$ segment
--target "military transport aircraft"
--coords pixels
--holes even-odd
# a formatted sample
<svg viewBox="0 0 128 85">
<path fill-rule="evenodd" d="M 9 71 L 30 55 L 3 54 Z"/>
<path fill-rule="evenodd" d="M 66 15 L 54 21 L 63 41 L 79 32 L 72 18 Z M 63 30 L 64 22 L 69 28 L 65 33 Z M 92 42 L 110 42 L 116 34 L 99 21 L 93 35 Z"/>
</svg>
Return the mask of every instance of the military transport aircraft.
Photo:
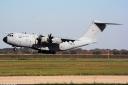
<svg viewBox="0 0 128 85">
<path fill-rule="evenodd" d="M 34 34 L 20 33 L 10 33 L 6 36 L 3 39 L 4 42 L 8 44 L 13 46 L 15 51 L 16 47 L 26 47 L 31 48 L 39 51 L 37 52 L 40 53 L 46 53 L 53 54 L 57 52 L 58 51 L 63 51 L 72 49 L 88 45 L 96 42 L 96 38 L 99 33 L 103 32 L 103 31 L 106 27 L 106 25 L 118 25 L 120 24 L 112 23 L 106 23 L 99 21 L 94 21 L 91 25 L 89 29 L 83 36 L 76 40 L 70 39 L 66 39 L 52 36 L 52 34 L 46 35 L 48 36 Z"/>
</svg>

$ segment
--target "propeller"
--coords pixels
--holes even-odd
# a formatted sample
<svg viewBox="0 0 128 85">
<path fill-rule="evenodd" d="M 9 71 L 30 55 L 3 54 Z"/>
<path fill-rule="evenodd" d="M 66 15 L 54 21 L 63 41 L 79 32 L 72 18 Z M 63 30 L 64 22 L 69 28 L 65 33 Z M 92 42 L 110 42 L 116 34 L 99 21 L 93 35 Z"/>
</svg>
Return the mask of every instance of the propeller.
<svg viewBox="0 0 128 85">
<path fill-rule="evenodd" d="M 52 39 L 54 38 L 51 33 L 50 35 L 49 33 L 47 41 L 50 43 L 52 43 Z"/>
</svg>

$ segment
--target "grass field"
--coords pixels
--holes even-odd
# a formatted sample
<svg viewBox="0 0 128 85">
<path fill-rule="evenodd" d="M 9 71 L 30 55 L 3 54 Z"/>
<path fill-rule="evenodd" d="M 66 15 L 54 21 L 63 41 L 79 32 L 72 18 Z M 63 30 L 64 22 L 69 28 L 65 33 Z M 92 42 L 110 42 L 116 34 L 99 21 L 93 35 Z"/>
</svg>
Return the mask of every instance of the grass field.
<svg viewBox="0 0 128 85">
<path fill-rule="evenodd" d="M 109 60 L 105 58 L 89 58 L 73 57 L 55 57 L 51 55 L 50 58 L 45 55 L 45 58 L 42 54 L 42 57 L 41 57 L 34 55 L 28 55 L 26 58 L 21 55 L 1 55 L 0 58 L 0 76 L 33 76 L 50 75 L 128 75 L 128 59 L 109 59 Z"/>
<path fill-rule="evenodd" d="M 128 85 L 128 84 L 33 84 L 36 85 Z"/>
<path fill-rule="evenodd" d="M 128 84 L 33 84 L 36 85 L 128 85 Z"/>
</svg>

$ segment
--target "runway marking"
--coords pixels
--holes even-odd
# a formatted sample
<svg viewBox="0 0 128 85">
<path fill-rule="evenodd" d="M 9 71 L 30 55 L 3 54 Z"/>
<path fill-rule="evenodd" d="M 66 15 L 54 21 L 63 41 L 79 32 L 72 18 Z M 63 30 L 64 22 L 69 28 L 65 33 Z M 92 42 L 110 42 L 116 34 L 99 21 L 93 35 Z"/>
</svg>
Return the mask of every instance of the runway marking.
<svg viewBox="0 0 128 85">
<path fill-rule="evenodd" d="M 100 75 L 96 76 L 6 76 L 0 77 L 0 84 L 66 84 L 64 83 L 68 84 L 72 84 L 70 83 L 77 84 L 92 84 L 97 83 L 112 84 L 128 84 L 128 76 L 105 76 Z"/>
</svg>

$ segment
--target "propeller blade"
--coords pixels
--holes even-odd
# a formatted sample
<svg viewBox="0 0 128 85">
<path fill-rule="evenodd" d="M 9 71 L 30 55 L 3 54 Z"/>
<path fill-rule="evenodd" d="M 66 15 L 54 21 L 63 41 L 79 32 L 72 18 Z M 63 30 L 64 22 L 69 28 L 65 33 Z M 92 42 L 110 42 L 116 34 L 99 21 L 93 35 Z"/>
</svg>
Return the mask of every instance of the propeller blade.
<svg viewBox="0 0 128 85">
<path fill-rule="evenodd" d="M 51 43 L 52 43 L 52 41 L 53 37 L 51 33 L 48 35 L 48 42 Z"/>
</svg>

